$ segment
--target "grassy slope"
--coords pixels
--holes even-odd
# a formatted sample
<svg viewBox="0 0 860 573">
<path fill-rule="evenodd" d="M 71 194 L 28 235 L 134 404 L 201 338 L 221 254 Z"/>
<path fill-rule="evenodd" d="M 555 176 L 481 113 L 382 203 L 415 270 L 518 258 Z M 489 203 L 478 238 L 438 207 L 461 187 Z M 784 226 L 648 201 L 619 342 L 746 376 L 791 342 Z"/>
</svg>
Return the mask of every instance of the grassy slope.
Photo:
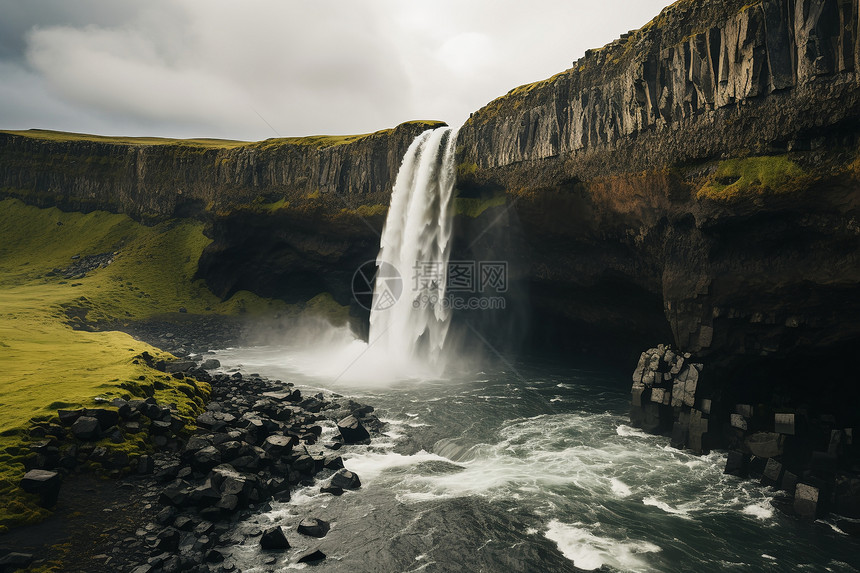
<svg viewBox="0 0 860 573">
<path fill-rule="evenodd" d="M 189 417 L 202 405 L 187 396 L 182 381 L 166 380 L 160 372 L 132 363 L 133 356 L 145 350 L 158 356 L 157 350 L 120 332 L 87 332 L 74 330 L 66 323 L 80 318 L 86 308 L 86 320 L 142 319 L 186 306 L 189 313 L 236 313 L 242 311 L 279 310 L 285 305 L 265 301 L 248 293 L 240 293 L 223 303 L 199 281 L 191 281 L 200 254 L 208 242 L 202 233 L 202 224 L 188 221 L 170 222 L 147 228 L 124 216 L 95 211 L 86 215 L 27 206 L 17 200 L 0 201 L 0 499 L 0 531 L 5 524 L 34 520 L 45 514 L 16 486 L 23 472 L 27 429 L 32 419 L 49 419 L 57 408 L 93 405 L 95 397 L 144 396 L 154 392 L 159 402 L 174 403 Z M 72 255 L 89 255 L 116 251 L 115 262 L 76 281 L 48 275 L 52 269 L 69 267 Z M 135 452 L 146 446 L 133 438 L 121 447 Z"/>
<path fill-rule="evenodd" d="M 36 129 L 26 130 L 0 130 L 0 132 L 39 140 L 57 142 L 86 142 L 125 145 L 150 145 L 175 146 L 197 148 L 201 150 L 210 149 L 230 149 L 244 146 L 261 149 L 267 149 L 284 145 L 299 145 L 320 148 L 336 146 L 355 142 L 373 136 L 387 136 L 394 130 L 392 128 L 366 134 L 348 135 L 320 135 L 297 137 L 274 138 L 256 142 L 204 138 L 190 139 L 179 139 L 155 137 L 138 137 L 104 136 Z M 410 121 L 405 124 L 425 125 L 429 128 L 443 126 L 445 122 L 435 121 Z"/>
</svg>

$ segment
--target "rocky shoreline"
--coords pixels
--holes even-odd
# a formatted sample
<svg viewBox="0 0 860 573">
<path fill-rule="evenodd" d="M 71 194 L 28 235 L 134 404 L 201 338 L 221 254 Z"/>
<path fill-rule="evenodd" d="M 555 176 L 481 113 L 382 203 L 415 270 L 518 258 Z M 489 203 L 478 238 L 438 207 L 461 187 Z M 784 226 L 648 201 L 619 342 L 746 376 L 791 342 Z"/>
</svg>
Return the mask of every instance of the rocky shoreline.
<svg viewBox="0 0 860 573">
<path fill-rule="evenodd" d="M 41 505 L 57 509 L 44 523 L 14 529 L 0 538 L 0 572 L 5 573 L 27 567 L 52 565 L 62 571 L 207 572 L 238 572 L 228 549 L 251 535 L 267 554 L 267 564 L 325 560 L 324 538 L 330 525 L 321 520 L 303 520 L 285 527 L 237 534 L 235 524 L 270 507 L 271 502 L 289 501 L 291 488 L 318 484 L 323 493 L 338 495 L 361 486 L 360 477 L 346 469 L 337 451 L 345 444 L 366 444 L 384 428 L 371 407 L 334 394 L 306 396 L 291 383 L 251 374 L 218 372 L 219 361 L 202 357 L 211 348 L 234 344 L 241 338 L 242 322 L 188 317 L 188 321 L 139 323 L 126 328 L 136 336 L 183 357 L 173 362 L 158 362 L 146 354 L 138 357 L 156 368 L 195 387 L 209 384 L 212 392 L 191 433 L 173 404 L 158 404 L 153 398 L 129 401 L 117 399 L 101 408 L 58 411 L 59 424 L 40 424 L 30 430 L 31 439 L 38 436 L 21 487 L 40 496 Z M 94 446 L 95 441 L 111 437 L 118 443 L 131 433 L 144 434 L 156 453 L 141 456 Z M 309 551 L 291 551 L 289 540 L 293 535 L 322 540 Z M 328 427 L 331 438 L 321 444 L 323 428 Z"/>
<path fill-rule="evenodd" d="M 854 421 L 816 407 L 811 389 L 804 404 L 774 398 L 764 404 L 735 403 L 723 397 L 719 388 L 709 383 L 706 366 L 696 361 L 690 353 L 679 353 L 669 345 L 660 345 L 642 353 L 633 375 L 631 414 L 631 424 L 650 433 L 670 435 L 670 446 L 703 454 L 714 448 L 728 451 L 725 473 L 744 479 L 752 479 L 779 492 L 771 503 L 785 514 L 805 520 L 814 520 L 830 515 L 841 532 L 860 537 L 860 450 L 854 442 Z"/>
</svg>

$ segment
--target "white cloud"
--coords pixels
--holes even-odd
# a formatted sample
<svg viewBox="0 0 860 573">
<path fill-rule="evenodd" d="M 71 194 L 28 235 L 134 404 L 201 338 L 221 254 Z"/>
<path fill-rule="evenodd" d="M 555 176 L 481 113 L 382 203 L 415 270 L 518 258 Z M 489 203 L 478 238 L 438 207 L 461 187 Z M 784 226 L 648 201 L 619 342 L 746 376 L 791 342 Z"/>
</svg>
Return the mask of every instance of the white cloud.
<svg viewBox="0 0 860 573">
<path fill-rule="evenodd" d="M 534 0 L 528 4 L 512 0 L 405 2 L 398 0 L 368 0 L 363 2 L 250 0 L 244 1 L 153 0 L 100 22 L 94 9 L 91 23 L 79 12 L 65 23 L 56 13 L 26 35 L 26 64 L 8 62 L 15 73 L 4 76 L 4 86 L 0 91 L 0 124 L 4 128 L 35 116 L 45 123 L 83 131 L 98 131 L 109 125 L 135 133 L 174 136 L 214 136 L 259 139 L 275 135 L 256 114 L 263 116 L 282 135 L 368 132 L 411 119 L 442 119 L 457 125 L 482 105 L 520 84 L 547 77 L 566 68 L 589 47 L 600 46 L 655 16 L 667 0 L 605 0 L 601 2 Z"/>
</svg>

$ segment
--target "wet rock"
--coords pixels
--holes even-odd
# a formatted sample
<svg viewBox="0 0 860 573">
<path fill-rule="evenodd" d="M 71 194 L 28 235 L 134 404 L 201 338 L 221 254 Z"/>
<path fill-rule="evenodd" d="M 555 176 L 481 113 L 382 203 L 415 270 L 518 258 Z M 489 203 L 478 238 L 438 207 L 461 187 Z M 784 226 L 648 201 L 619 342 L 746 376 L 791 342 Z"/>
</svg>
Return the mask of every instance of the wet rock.
<svg viewBox="0 0 860 573">
<path fill-rule="evenodd" d="M 298 563 L 311 563 L 321 561 L 326 559 L 326 555 L 318 549 L 302 555 L 298 560 Z"/>
<path fill-rule="evenodd" d="M 214 370 L 220 368 L 221 364 L 219 360 L 210 358 L 205 360 L 201 363 L 200 368 L 204 370 Z"/>
<path fill-rule="evenodd" d="M 27 472 L 20 483 L 21 488 L 26 492 L 39 495 L 41 506 L 48 508 L 55 506 L 57 502 L 61 485 L 62 479 L 58 472 L 38 469 L 34 469 Z"/>
<path fill-rule="evenodd" d="M 328 485 L 329 487 L 345 489 L 356 489 L 360 488 L 361 484 L 359 477 L 354 473 L 346 469 L 340 469 L 331 478 Z"/>
<path fill-rule="evenodd" d="M 281 526 L 275 526 L 264 531 L 260 540 L 260 545 L 263 550 L 284 550 L 291 547 Z"/>
<path fill-rule="evenodd" d="M 361 423 L 353 414 L 337 422 L 337 427 L 345 443 L 350 444 L 360 443 L 370 439 L 370 435 Z"/>
<path fill-rule="evenodd" d="M 798 483 L 795 490 L 794 509 L 795 513 L 800 517 L 806 519 L 815 519 L 818 514 L 819 494 L 820 492 L 818 488 L 808 484 L 802 483 Z"/>
<path fill-rule="evenodd" d="M 757 457 L 764 458 L 769 458 L 781 455 L 783 451 L 783 439 L 780 434 L 771 432 L 758 432 L 746 438 L 744 443 L 751 453 Z"/>
<path fill-rule="evenodd" d="M 782 479 L 783 467 L 780 462 L 770 457 L 767 461 L 761 480 L 761 484 L 765 486 L 778 487 L 781 483 Z"/>
<path fill-rule="evenodd" d="M 80 416 L 72 425 L 72 432 L 75 437 L 81 440 L 88 441 L 93 441 L 99 439 L 101 432 L 101 427 L 97 418 L 86 416 Z"/>
<path fill-rule="evenodd" d="M 301 521 L 297 529 L 298 533 L 312 537 L 321 538 L 325 536 L 330 529 L 330 524 L 323 520 L 315 518 L 306 518 Z"/>
<path fill-rule="evenodd" d="M 748 473 L 749 459 L 749 455 L 737 450 L 732 450 L 728 452 L 724 474 L 733 475 L 737 477 L 746 477 Z"/>
</svg>

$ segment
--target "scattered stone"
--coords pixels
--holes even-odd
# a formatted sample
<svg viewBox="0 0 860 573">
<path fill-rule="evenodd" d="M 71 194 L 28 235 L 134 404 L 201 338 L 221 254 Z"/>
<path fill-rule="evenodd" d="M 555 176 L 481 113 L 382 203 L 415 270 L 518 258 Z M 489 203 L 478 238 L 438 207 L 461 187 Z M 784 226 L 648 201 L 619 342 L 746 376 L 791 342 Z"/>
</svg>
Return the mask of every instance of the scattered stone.
<svg viewBox="0 0 860 573">
<path fill-rule="evenodd" d="M 819 489 L 811 485 L 803 483 L 798 483 L 795 490 L 794 507 L 795 513 L 800 517 L 806 519 L 815 519 L 818 513 Z"/>
<path fill-rule="evenodd" d="M 40 503 L 43 507 L 50 508 L 56 505 L 58 498 L 62 480 L 59 472 L 38 469 L 34 469 L 27 472 L 20 483 L 20 485 L 26 492 L 39 495 L 40 499 Z"/>
<path fill-rule="evenodd" d="M 360 488 L 361 484 L 359 477 L 354 473 L 346 469 L 340 469 L 331 478 L 327 487 L 338 488 L 345 490 L 348 489 L 356 489 Z"/>
<path fill-rule="evenodd" d="M 741 451 L 736 450 L 732 450 L 728 452 L 724 474 L 733 475 L 739 477 L 746 477 L 748 472 L 749 460 L 749 456 Z"/>
<path fill-rule="evenodd" d="M 326 559 L 326 555 L 318 549 L 305 554 L 298 559 L 298 563 L 309 563 L 321 561 Z"/>
<path fill-rule="evenodd" d="M 361 423 L 353 414 L 337 422 L 337 427 L 345 443 L 350 444 L 360 443 L 370 439 L 370 435 Z"/>
<path fill-rule="evenodd" d="M 284 550 L 291 547 L 281 526 L 275 526 L 264 531 L 260 540 L 260 545 L 263 550 Z"/>
<path fill-rule="evenodd" d="M 221 364 L 219 360 L 210 358 L 205 360 L 201 363 L 200 368 L 204 370 L 214 370 L 220 368 Z"/>
<path fill-rule="evenodd" d="M 781 484 L 782 478 L 783 467 L 781 463 L 775 459 L 771 458 L 767 460 L 767 461 L 761 480 L 761 484 L 765 486 L 777 487 Z"/>
<path fill-rule="evenodd" d="M 325 536 L 330 529 L 330 524 L 323 520 L 315 518 L 306 518 L 301 521 L 297 528 L 298 533 L 312 537 L 321 538 Z"/>
<path fill-rule="evenodd" d="M 745 439 L 745 444 L 751 453 L 757 457 L 764 458 L 769 458 L 781 455 L 783 451 L 783 438 L 780 434 L 771 432 L 758 432 L 753 434 Z"/>
<path fill-rule="evenodd" d="M 97 418 L 88 416 L 80 416 L 72 425 L 72 432 L 75 437 L 81 440 L 88 441 L 93 441 L 99 439 L 101 432 L 101 428 Z"/>
</svg>

